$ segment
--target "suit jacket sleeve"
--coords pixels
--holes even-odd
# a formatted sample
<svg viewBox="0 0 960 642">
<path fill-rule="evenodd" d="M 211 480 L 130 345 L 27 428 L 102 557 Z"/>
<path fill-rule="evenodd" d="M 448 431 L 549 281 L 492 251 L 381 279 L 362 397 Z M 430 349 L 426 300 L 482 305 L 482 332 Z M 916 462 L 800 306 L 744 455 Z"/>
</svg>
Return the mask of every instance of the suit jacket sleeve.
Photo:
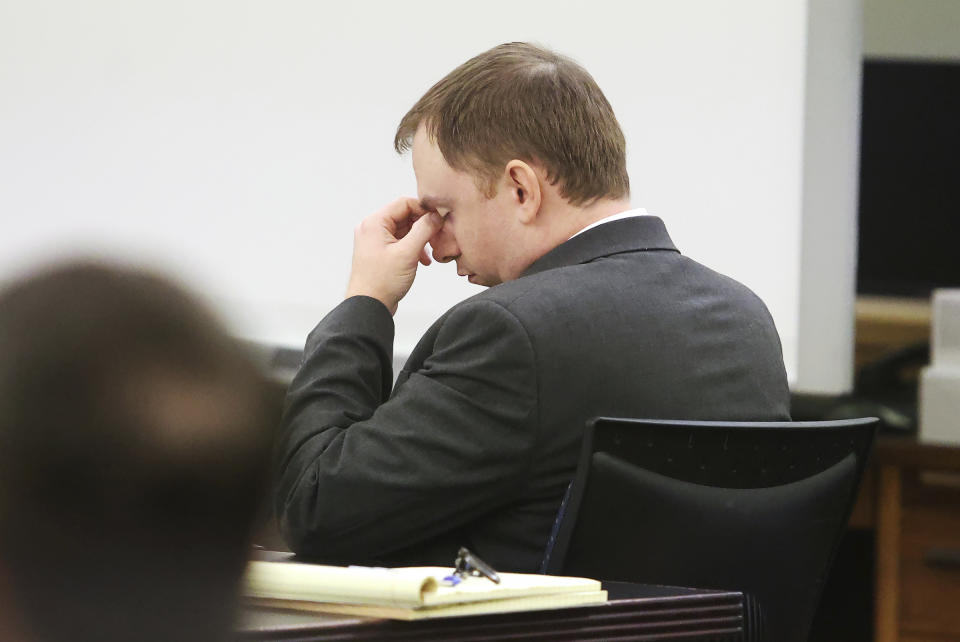
<svg viewBox="0 0 960 642">
<path fill-rule="evenodd" d="M 352 297 L 330 312 L 309 336 L 301 369 L 290 385 L 282 424 L 276 509 L 282 532 L 295 553 L 334 559 L 368 559 L 421 542 L 470 521 L 507 502 L 525 480 L 536 439 L 537 382 L 532 345 L 524 328 L 507 309 L 491 301 L 473 300 L 456 307 L 438 323 L 430 355 L 389 398 L 393 321 L 383 304 L 368 297 Z"/>
</svg>

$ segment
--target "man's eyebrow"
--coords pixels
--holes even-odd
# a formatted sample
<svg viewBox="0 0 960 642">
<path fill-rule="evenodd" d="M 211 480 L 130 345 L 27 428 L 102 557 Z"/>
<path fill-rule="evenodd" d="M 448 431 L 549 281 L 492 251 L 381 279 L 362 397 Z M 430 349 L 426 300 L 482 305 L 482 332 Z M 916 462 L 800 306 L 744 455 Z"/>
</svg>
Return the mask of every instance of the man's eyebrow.
<svg viewBox="0 0 960 642">
<path fill-rule="evenodd" d="M 448 199 L 429 196 L 425 196 L 420 201 L 420 207 L 427 212 L 437 212 L 439 208 L 450 209 L 452 202 Z"/>
</svg>

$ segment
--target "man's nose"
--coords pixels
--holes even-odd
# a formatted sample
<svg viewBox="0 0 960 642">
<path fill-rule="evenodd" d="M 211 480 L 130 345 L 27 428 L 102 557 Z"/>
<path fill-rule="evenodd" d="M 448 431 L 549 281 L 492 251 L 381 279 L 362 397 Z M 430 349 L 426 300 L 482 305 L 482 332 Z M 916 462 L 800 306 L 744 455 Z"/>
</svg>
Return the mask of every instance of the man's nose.
<svg viewBox="0 0 960 642">
<path fill-rule="evenodd" d="M 433 251 L 433 257 L 437 262 L 446 263 L 456 259 L 460 254 L 459 249 L 453 236 L 444 226 L 430 238 L 429 242 Z"/>
</svg>

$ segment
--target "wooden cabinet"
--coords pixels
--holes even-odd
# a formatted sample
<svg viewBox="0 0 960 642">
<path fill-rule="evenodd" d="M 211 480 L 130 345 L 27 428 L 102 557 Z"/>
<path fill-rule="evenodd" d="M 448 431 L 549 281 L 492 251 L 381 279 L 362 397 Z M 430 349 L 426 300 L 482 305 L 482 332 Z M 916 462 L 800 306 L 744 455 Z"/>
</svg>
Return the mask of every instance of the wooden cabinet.
<svg viewBox="0 0 960 642">
<path fill-rule="evenodd" d="M 876 529 L 875 638 L 877 642 L 960 642 L 960 447 L 920 445 L 914 438 L 879 437 L 875 448 L 871 475 L 862 488 L 861 499 L 874 504 L 873 510 L 862 508 L 854 514 L 861 522 L 872 521 Z"/>
<path fill-rule="evenodd" d="M 922 471 L 912 471 L 903 477 L 903 502 L 900 551 L 901 597 L 900 630 L 905 635 L 953 636 L 960 641 L 960 474 L 926 473 Z"/>
<path fill-rule="evenodd" d="M 881 435 L 877 440 L 869 469 L 861 486 L 860 498 L 849 523 L 854 528 L 874 528 L 876 532 L 874 610 L 875 642 L 960 642 L 960 558 L 960 532 L 960 446 L 937 446 L 919 443 L 916 438 Z M 857 369 L 905 346 L 927 340 L 930 335 L 930 305 L 928 301 L 879 297 L 858 297 L 856 304 L 856 340 L 855 365 Z"/>
</svg>

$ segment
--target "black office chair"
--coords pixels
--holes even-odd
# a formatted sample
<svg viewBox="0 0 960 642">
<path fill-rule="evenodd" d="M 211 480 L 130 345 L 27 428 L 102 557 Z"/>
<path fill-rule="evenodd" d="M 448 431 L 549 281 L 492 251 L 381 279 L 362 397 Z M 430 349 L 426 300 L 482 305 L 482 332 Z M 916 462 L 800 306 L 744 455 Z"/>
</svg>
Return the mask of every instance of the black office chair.
<svg viewBox="0 0 960 642">
<path fill-rule="evenodd" d="M 749 641 L 789 642 L 806 640 L 824 582 L 853 505 L 878 422 L 876 418 L 818 422 L 699 422 L 598 418 L 588 424 L 576 473 L 558 517 L 542 568 L 546 573 L 591 577 L 606 580 L 738 590 L 745 594 L 745 629 Z"/>
</svg>

